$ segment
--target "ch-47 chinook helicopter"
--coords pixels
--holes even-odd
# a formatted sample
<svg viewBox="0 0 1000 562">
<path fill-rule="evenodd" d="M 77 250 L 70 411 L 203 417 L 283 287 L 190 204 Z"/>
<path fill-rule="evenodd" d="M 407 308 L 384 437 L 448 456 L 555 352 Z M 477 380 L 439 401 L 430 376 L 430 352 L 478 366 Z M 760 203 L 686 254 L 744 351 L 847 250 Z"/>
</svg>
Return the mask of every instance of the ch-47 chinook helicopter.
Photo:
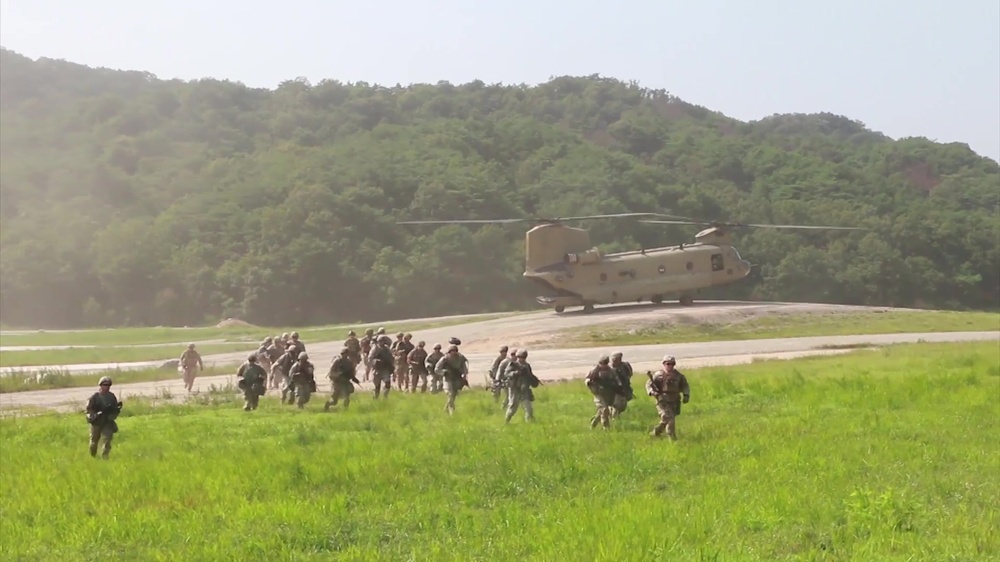
<svg viewBox="0 0 1000 562">
<path fill-rule="evenodd" d="M 730 284 L 747 277 L 751 271 L 751 264 L 741 258 L 732 241 L 733 230 L 749 228 L 863 230 L 856 227 L 748 224 L 698 220 L 657 213 L 621 213 L 548 219 L 538 218 L 420 221 L 403 221 L 396 224 L 490 224 L 541 223 L 527 231 L 525 238 L 525 268 L 523 276 L 543 287 L 548 294 L 535 297 L 538 303 L 561 313 L 568 307 L 582 306 L 585 313 L 593 312 L 595 304 L 608 304 L 648 301 L 661 304 L 668 296 L 676 296 L 682 305 L 692 305 L 694 293 L 702 289 Z M 569 221 L 643 217 L 649 219 L 638 222 L 650 224 L 695 225 L 706 227 L 695 235 L 694 242 L 664 247 L 612 253 L 605 253 L 592 245 L 587 230 L 564 225 Z M 685 220 L 651 220 L 664 218 Z"/>
</svg>

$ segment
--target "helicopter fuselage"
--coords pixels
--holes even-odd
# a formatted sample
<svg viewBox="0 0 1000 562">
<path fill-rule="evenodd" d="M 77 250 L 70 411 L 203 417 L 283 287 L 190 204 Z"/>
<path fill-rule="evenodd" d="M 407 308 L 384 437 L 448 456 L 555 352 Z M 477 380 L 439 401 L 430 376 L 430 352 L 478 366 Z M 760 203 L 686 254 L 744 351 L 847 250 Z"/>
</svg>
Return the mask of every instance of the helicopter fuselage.
<svg viewBox="0 0 1000 562">
<path fill-rule="evenodd" d="M 527 268 L 522 275 L 546 288 L 546 294 L 537 296 L 538 303 L 561 311 L 570 306 L 583 306 L 590 309 L 594 304 L 607 304 L 650 301 L 659 302 L 673 295 L 679 295 L 682 303 L 688 303 L 695 292 L 702 289 L 730 284 L 748 276 L 752 265 L 743 259 L 732 244 L 728 232 L 716 229 L 706 229 L 697 235 L 695 243 L 660 248 L 605 254 L 596 249 L 564 253 L 561 261 L 534 268 Z"/>
</svg>

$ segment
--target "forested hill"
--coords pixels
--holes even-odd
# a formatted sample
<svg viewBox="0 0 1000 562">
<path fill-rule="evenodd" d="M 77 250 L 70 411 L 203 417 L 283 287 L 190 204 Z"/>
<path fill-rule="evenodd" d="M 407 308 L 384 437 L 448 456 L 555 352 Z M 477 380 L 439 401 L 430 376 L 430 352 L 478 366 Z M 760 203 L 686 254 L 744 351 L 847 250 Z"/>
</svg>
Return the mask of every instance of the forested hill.
<svg viewBox="0 0 1000 562">
<path fill-rule="evenodd" d="M 598 77 L 560 77 L 534 87 L 483 84 L 394 86 L 289 80 L 272 91 L 220 80 L 162 81 L 147 73 L 111 71 L 2 51 L 0 92 L 0 211 L 2 218 L 0 321 L 8 325 L 61 326 L 129 324 L 195 324 L 232 315 L 270 326 L 533 307 L 534 288 L 523 281 L 523 229 L 521 225 L 480 228 L 396 226 L 395 220 L 569 215 L 631 211 L 659 211 L 686 216 L 759 223 L 857 225 L 871 229 L 860 233 L 756 230 L 738 235 L 742 256 L 761 266 L 760 275 L 714 296 L 912 306 L 996 308 L 1000 283 L 1000 167 L 961 144 L 940 144 L 919 138 L 894 141 L 848 118 L 830 114 L 774 116 L 747 124 L 638 84 Z M 662 227 L 600 220 L 588 226 L 606 251 L 690 241 L 698 227 Z"/>
</svg>

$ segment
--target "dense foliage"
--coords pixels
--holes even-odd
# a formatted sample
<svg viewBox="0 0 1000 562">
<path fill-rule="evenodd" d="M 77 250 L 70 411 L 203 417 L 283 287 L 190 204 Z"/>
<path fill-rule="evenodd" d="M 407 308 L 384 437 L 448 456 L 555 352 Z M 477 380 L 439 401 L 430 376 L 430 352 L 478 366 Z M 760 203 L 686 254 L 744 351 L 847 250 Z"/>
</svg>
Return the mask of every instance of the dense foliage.
<svg viewBox="0 0 1000 562">
<path fill-rule="evenodd" d="M 602 77 L 560 77 L 534 87 L 452 83 L 387 87 L 362 83 L 287 81 L 272 91 L 220 80 L 163 81 L 147 73 L 112 71 L 45 59 L 35 61 L 4 50 L 0 91 L 0 211 L 2 218 L 0 309 L 4 324 L 58 326 L 129 324 L 189 324 L 228 315 L 273 325 L 531 307 L 534 290 L 522 280 L 523 230 L 516 226 L 422 228 L 397 226 L 395 220 L 650 211 L 745 222 L 858 225 L 871 229 L 861 233 L 752 230 L 738 237 L 741 254 L 761 267 L 758 275 L 715 296 L 957 308 L 996 308 L 1000 283 L 1000 166 L 963 146 L 914 138 L 894 141 L 849 119 L 831 114 L 779 115 L 746 124 L 680 100 L 666 92 Z M 689 241 L 697 229 L 605 221 L 590 224 L 593 239 L 609 250 Z"/>
</svg>

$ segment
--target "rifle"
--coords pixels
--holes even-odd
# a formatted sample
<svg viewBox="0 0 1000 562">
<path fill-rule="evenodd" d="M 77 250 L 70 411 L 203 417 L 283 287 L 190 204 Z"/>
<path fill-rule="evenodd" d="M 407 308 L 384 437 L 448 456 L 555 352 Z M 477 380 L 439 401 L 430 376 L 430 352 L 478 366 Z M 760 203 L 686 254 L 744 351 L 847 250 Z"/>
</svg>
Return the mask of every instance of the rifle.
<svg viewBox="0 0 1000 562">
<path fill-rule="evenodd" d="M 103 425 L 106 420 L 102 419 L 106 416 L 112 413 L 116 415 L 120 412 L 123 406 L 123 402 L 121 400 L 115 404 L 106 406 L 103 408 L 95 412 L 87 414 L 87 420 L 90 425 Z"/>
</svg>

